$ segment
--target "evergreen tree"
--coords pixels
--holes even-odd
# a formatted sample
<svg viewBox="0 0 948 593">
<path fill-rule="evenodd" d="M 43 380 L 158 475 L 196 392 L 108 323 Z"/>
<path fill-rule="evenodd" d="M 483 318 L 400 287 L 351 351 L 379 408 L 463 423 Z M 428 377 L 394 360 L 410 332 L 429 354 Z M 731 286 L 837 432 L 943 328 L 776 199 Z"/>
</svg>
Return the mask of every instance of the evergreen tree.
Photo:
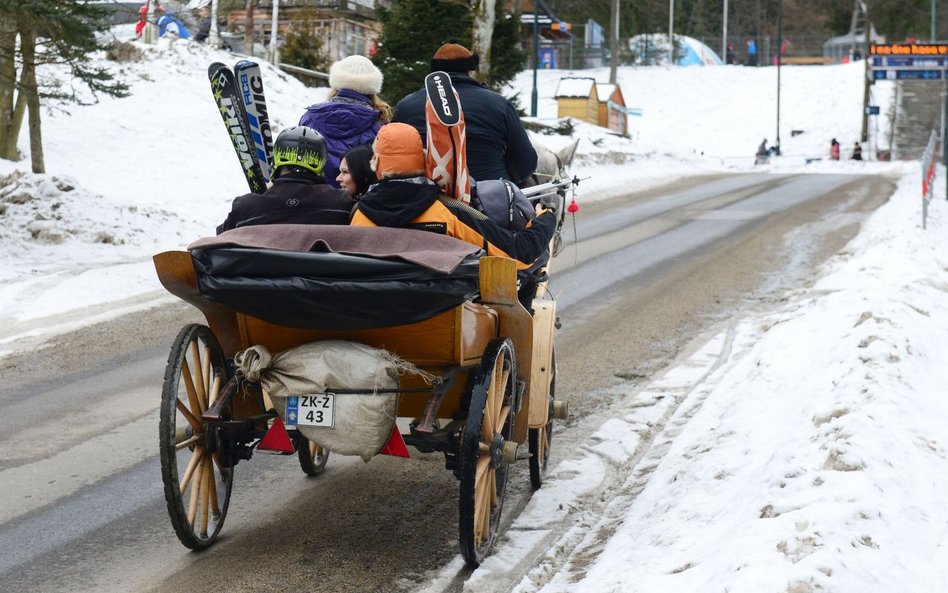
<svg viewBox="0 0 948 593">
<path fill-rule="evenodd" d="M 106 47 L 95 35 L 105 27 L 106 8 L 78 0 L 0 0 L 0 159 L 17 160 L 17 141 L 25 113 L 29 116 L 30 147 L 33 172 L 44 172 L 39 101 L 46 99 L 80 102 L 73 85 L 40 85 L 36 75 L 37 67 L 54 64 L 67 67 L 72 80 L 81 82 L 96 96 L 100 93 L 112 96 L 126 96 L 127 86 L 114 80 L 109 72 L 103 68 L 89 65 L 88 54 Z"/>
<path fill-rule="evenodd" d="M 379 51 L 373 59 L 384 75 L 383 95 L 393 104 L 406 95 L 419 89 L 430 70 L 430 58 L 441 44 L 452 41 L 471 48 L 472 13 L 469 4 L 434 0 L 401 0 L 393 3 L 390 9 L 378 8 L 383 31 L 379 41 Z M 511 80 L 526 64 L 526 55 L 519 47 L 519 24 L 499 10 L 492 38 L 492 58 L 488 83 L 496 90 Z"/>
<path fill-rule="evenodd" d="M 308 24 L 314 18 L 312 13 L 301 15 L 304 23 L 292 25 L 284 36 L 284 44 L 281 49 L 281 61 L 285 63 L 316 71 L 325 72 L 329 69 L 330 61 L 324 50 L 322 33 Z M 306 84 L 311 84 L 314 80 L 308 76 L 300 74 L 295 76 Z"/>
</svg>

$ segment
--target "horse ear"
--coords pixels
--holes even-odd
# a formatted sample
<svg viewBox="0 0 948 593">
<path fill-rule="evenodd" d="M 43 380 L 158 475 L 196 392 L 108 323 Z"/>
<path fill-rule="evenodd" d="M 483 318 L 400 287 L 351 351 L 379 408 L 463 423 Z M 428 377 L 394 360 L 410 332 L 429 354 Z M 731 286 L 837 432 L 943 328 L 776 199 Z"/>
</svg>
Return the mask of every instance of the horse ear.
<svg viewBox="0 0 948 593">
<path fill-rule="evenodd" d="M 561 149 L 557 154 L 564 168 L 569 168 L 574 157 L 579 143 L 579 139 L 577 139 L 569 145 Z"/>
</svg>

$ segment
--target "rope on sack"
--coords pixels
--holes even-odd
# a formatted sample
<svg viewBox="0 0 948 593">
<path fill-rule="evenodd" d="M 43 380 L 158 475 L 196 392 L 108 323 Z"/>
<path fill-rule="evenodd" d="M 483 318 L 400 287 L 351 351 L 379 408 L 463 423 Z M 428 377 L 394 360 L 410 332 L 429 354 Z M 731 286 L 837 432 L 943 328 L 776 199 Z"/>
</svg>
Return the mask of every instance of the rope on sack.
<svg viewBox="0 0 948 593">
<path fill-rule="evenodd" d="M 237 353 L 234 358 L 234 363 L 245 379 L 250 382 L 259 383 L 261 379 L 262 372 L 270 367 L 273 357 L 267 348 L 261 345 L 255 345 Z"/>
<path fill-rule="evenodd" d="M 412 363 L 401 358 L 392 352 L 385 350 L 380 350 L 381 355 L 385 361 L 391 363 L 399 377 L 406 375 L 406 374 L 419 376 L 427 385 L 431 386 L 438 377 L 430 373 L 419 368 Z"/>
</svg>

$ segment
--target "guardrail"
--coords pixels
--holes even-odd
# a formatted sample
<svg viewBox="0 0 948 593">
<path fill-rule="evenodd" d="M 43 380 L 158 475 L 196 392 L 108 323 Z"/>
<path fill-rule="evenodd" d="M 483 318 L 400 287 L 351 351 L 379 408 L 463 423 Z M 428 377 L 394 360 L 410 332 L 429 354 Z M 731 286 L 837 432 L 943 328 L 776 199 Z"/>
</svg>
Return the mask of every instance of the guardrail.
<svg viewBox="0 0 948 593">
<path fill-rule="evenodd" d="M 933 194 L 937 159 L 937 155 L 936 148 L 938 144 L 938 135 L 936 131 L 932 129 L 927 146 L 923 154 L 922 163 L 922 200 L 923 204 L 922 211 L 922 225 L 923 231 L 926 227 L 928 204 Z"/>
<path fill-rule="evenodd" d="M 329 74 L 312 70 L 284 63 L 279 63 L 278 68 L 286 71 L 309 76 L 322 80 L 329 81 Z"/>
</svg>

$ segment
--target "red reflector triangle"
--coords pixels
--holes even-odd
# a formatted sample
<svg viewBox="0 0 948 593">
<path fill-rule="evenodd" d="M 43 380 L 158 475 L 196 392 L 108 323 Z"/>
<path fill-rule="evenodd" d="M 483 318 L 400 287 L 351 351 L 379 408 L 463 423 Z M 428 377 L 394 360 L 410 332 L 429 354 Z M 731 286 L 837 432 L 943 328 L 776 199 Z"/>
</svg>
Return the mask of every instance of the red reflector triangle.
<svg viewBox="0 0 948 593">
<path fill-rule="evenodd" d="M 389 440 L 382 449 L 379 454 L 384 455 L 388 455 L 406 458 L 410 458 L 409 452 L 405 443 L 396 425 L 394 426 Z"/>
<path fill-rule="evenodd" d="M 295 449 L 281 419 L 277 417 L 270 428 L 261 440 L 257 447 L 258 450 L 265 450 L 289 453 L 295 452 Z"/>
</svg>

